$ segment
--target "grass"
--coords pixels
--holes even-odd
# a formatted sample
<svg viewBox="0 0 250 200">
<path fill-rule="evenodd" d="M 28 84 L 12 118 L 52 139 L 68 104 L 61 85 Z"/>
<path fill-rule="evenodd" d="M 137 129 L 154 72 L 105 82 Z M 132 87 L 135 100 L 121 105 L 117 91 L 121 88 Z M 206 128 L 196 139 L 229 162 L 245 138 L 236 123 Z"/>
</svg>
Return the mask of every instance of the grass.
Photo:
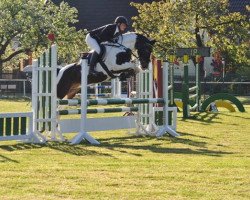
<svg viewBox="0 0 250 200">
<path fill-rule="evenodd" d="M 243 113 L 223 110 L 219 113 L 195 113 L 196 119 L 183 120 L 180 113 L 178 115 L 177 130 L 182 136 L 178 138 L 165 136 L 158 139 L 151 137 L 140 137 L 129 134 L 123 131 L 98 132 L 91 134 L 101 142 L 101 146 L 95 146 L 83 143 L 73 146 L 66 143 L 49 143 L 44 145 L 28 144 L 13 142 L 0 142 L 0 199 L 34 199 L 38 200 L 67 199 L 141 199 L 149 200 L 156 199 L 169 199 L 173 200 L 192 199 L 230 199 L 235 200 L 250 199 L 249 181 L 250 167 L 249 151 L 250 105 L 245 106 L 247 112 Z M 16 101 L 0 100 L 0 112 L 29 111 L 31 106 L 25 101 Z"/>
</svg>

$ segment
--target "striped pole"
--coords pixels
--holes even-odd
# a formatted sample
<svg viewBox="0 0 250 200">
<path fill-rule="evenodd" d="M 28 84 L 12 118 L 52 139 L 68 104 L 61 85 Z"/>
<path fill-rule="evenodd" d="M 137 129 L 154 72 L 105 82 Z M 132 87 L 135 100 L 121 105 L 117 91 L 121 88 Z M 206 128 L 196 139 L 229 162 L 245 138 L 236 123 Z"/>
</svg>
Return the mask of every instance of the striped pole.
<svg viewBox="0 0 250 200">
<path fill-rule="evenodd" d="M 95 86 L 92 85 L 90 86 L 86 86 L 90 89 L 96 89 L 94 88 L 103 89 L 112 89 L 112 86 L 104 85 L 93 85 Z"/>
<path fill-rule="evenodd" d="M 132 99 L 128 98 L 116 98 L 112 99 L 91 99 L 86 101 L 88 106 L 95 105 L 108 105 L 125 104 L 143 104 L 160 103 L 164 103 L 164 99 L 162 98 L 151 98 L 147 99 L 141 98 L 136 98 Z M 59 105 L 65 105 L 72 106 L 81 105 L 81 100 L 79 99 L 72 99 L 70 100 L 60 100 L 58 101 Z"/>
<path fill-rule="evenodd" d="M 112 96 L 111 93 L 99 93 L 95 94 L 88 94 L 88 98 L 92 98 L 103 97 L 111 97 Z"/>
<path fill-rule="evenodd" d="M 124 107 L 122 108 L 101 108 L 91 109 L 87 109 L 87 113 L 89 114 L 102 113 L 108 113 L 125 112 L 137 112 L 138 110 L 138 108 L 136 107 Z M 71 109 L 69 110 L 59 110 L 58 113 L 60 115 L 66 115 L 81 114 L 81 109 Z"/>
</svg>

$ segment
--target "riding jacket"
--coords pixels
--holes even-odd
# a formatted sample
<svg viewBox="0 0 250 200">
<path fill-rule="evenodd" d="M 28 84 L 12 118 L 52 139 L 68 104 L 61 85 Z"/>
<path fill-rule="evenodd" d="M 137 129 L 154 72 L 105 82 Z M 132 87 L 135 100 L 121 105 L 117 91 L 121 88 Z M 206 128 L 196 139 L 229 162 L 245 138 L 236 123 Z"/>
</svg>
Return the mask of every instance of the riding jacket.
<svg viewBox="0 0 250 200">
<path fill-rule="evenodd" d="M 104 26 L 103 26 L 93 30 L 89 32 L 90 36 L 95 39 L 98 43 L 99 45 L 102 42 L 108 41 L 112 41 L 113 39 L 121 34 L 119 31 L 117 24 L 109 24 Z"/>
</svg>

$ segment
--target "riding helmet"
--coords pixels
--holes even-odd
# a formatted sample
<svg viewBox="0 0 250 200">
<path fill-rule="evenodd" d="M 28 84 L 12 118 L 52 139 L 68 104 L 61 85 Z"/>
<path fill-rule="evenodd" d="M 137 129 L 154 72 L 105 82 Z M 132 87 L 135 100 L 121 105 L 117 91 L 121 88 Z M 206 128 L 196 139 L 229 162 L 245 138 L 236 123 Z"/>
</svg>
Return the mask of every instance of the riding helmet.
<svg viewBox="0 0 250 200">
<path fill-rule="evenodd" d="M 128 22 L 127 18 L 123 16 L 119 16 L 115 19 L 115 23 L 118 24 L 119 23 L 123 23 L 127 25 L 128 26 L 129 25 Z"/>
</svg>

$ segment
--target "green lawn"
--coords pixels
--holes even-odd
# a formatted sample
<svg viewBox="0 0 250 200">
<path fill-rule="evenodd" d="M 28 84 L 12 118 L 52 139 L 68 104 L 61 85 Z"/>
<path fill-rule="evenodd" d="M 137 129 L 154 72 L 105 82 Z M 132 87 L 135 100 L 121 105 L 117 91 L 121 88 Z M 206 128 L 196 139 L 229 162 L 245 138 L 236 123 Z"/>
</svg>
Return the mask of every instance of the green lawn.
<svg viewBox="0 0 250 200">
<path fill-rule="evenodd" d="M 246 113 L 223 111 L 219 113 L 199 113 L 195 114 L 197 118 L 185 120 L 178 114 L 177 130 L 182 136 L 178 138 L 165 136 L 159 139 L 152 137 L 139 137 L 129 134 L 124 130 L 92 133 L 101 143 L 98 147 L 84 143 L 74 146 L 63 143 L 49 143 L 45 145 L 26 144 L 13 142 L 0 142 L 0 199 L 6 200 L 13 199 L 34 200 L 61 199 L 121 199 L 128 200 L 141 199 L 145 200 L 166 199 L 174 200 L 186 199 L 233 200 L 250 199 L 250 135 L 250 105 L 245 105 Z M 0 112 L 30 111 L 30 103 L 23 101 L 0 100 Z"/>
</svg>

